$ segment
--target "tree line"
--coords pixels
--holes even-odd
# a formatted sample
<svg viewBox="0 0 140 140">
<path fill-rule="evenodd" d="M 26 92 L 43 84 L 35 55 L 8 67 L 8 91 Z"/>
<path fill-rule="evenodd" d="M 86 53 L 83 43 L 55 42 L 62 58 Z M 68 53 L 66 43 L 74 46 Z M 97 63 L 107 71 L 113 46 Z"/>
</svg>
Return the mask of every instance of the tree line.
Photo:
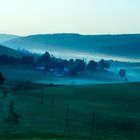
<svg viewBox="0 0 140 140">
<path fill-rule="evenodd" d="M 80 72 L 85 71 L 89 71 L 93 72 L 97 70 L 103 71 L 109 69 L 111 66 L 108 61 L 106 61 L 103 59 L 102 59 L 98 62 L 91 60 L 87 63 L 84 60 L 80 59 L 72 59 L 68 60 L 54 57 L 55 56 L 51 56 L 47 51 L 43 55 L 36 59 L 35 57 L 31 55 L 29 56 L 24 56 L 20 58 L 17 58 L 12 56 L 4 55 L 0 55 L 0 65 L 3 65 L 16 66 L 20 65 L 28 67 L 43 67 L 45 72 L 52 70 L 57 70 L 64 71 L 65 69 L 68 70 L 69 75 L 75 75 L 79 73 Z M 120 69 L 119 73 L 120 77 L 125 78 L 127 82 L 126 73 L 125 69 Z M 2 84 L 3 83 L 5 79 L 2 74 L 1 72 L 0 75 L 0 84 Z"/>
<path fill-rule="evenodd" d="M 24 65 L 31 66 L 35 65 L 35 58 L 32 56 L 24 56 L 20 58 L 17 58 L 12 56 L 4 55 L 0 55 L 0 65 L 16 65 L 14 66 L 19 65 Z"/>
<path fill-rule="evenodd" d="M 84 60 L 80 59 L 72 59 L 68 60 L 54 57 L 55 56 L 51 56 L 47 51 L 43 55 L 36 59 L 32 56 L 24 56 L 20 58 L 17 58 L 12 56 L 4 55 L 0 55 L 0 65 L 14 65 L 12 66 L 21 65 L 35 67 L 44 67 L 44 72 L 46 72 L 50 70 L 51 69 L 58 69 L 62 70 L 67 69 L 69 70 L 70 75 L 73 75 L 79 72 L 87 70 L 90 71 L 94 71 L 98 69 L 102 70 L 109 69 L 110 67 L 110 65 L 108 61 L 106 61 L 103 59 L 98 62 L 96 62 L 93 60 L 92 60 L 87 63 Z"/>
</svg>

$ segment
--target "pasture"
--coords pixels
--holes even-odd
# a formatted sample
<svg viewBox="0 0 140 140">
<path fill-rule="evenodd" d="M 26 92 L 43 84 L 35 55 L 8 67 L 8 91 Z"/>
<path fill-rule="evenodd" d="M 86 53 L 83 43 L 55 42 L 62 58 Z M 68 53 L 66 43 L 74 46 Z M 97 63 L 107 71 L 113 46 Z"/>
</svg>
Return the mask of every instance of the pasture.
<svg viewBox="0 0 140 140">
<path fill-rule="evenodd" d="M 35 84 L 28 82 L 22 82 L 9 80 L 5 84 L 0 87 L 0 113 L 1 111 L 0 120 L 0 135 L 1 139 L 17 139 L 15 140 L 24 139 L 28 139 L 26 140 L 35 139 L 39 140 L 46 139 L 69 139 L 73 140 L 84 139 L 99 139 L 103 140 L 108 139 L 113 140 L 140 139 L 140 111 L 139 113 L 140 105 L 140 83 L 129 83 L 107 84 L 74 85 L 64 85 L 42 84 Z"/>
</svg>

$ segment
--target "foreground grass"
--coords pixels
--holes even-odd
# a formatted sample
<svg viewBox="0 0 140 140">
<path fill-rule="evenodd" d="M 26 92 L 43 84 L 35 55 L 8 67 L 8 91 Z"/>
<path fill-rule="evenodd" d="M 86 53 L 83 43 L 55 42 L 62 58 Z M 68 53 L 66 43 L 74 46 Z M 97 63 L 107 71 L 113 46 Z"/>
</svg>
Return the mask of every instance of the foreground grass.
<svg viewBox="0 0 140 140">
<path fill-rule="evenodd" d="M 104 140 L 108 139 L 112 140 L 139 139 L 140 135 L 140 111 L 139 113 L 140 105 L 140 83 L 132 83 L 110 84 L 94 85 L 72 86 L 65 86 L 43 85 L 27 83 L 14 83 L 9 82 L 0 89 L 0 103 L 1 109 L 0 124 L 0 134 L 1 138 L 12 139 L 36 139 L 40 140 L 45 139 L 69 139 L 73 140 L 84 139 L 99 139 Z M 14 111 L 20 115 L 19 122 L 18 124 L 11 124 L 11 122 L 7 122 L 3 121 L 6 117 L 10 116 L 9 111 L 9 105 L 11 101 L 14 101 Z M 4 93 L 5 91 L 9 92 L 5 95 Z"/>
</svg>

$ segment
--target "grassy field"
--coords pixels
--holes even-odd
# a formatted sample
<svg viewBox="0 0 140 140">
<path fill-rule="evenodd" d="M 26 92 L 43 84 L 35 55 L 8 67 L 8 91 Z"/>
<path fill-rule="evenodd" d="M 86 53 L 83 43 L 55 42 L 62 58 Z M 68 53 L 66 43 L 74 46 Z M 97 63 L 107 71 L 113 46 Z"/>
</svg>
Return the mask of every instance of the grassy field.
<svg viewBox="0 0 140 140">
<path fill-rule="evenodd" d="M 52 85 L 34 84 L 27 82 L 22 83 L 18 82 L 11 81 L 7 81 L 4 85 L 0 87 L 0 113 L 1 111 L 0 120 L 0 139 L 14 139 L 18 140 L 22 139 L 33 140 L 39 140 L 50 139 L 54 140 L 58 139 L 65 140 L 69 139 L 72 140 L 95 139 L 108 140 L 120 140 L 139 139 L 140 137 L 140 94 L 140 83 L 130 83 L 112 84 L 84 85 L 80 86 L 76 85 L 71 86 L 57 85 Z M 14 112 L 17 116 L 17 122 L 15 121 L 15 117 Z M 11 104 L 12 101 L 13 107 Z"/>
</svg>

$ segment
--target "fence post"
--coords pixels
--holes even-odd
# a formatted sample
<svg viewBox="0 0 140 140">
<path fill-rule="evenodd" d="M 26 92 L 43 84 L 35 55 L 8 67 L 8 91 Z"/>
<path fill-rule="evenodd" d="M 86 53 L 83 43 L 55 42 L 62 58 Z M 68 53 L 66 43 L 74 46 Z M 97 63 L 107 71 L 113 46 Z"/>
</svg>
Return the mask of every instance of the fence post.
<svg viewBox="0 0 140 140">
<path fill-rule="evenodd" d="M 93 136 L 95 133 L 95 114 L 96 113 L 92 112 L 91 119 L 91 132 Z"/>
<path fill-rule="evenodd" d="M 42 87 L 41 99 L 41 104 L 45 103 L 43 101 L 44 95 L 44 91 Z"/>
<path fill-rule="evenodd" d="M 54 111 L 54 95 L 50 96 L 52 97 L 51 100 L 51 112 L 53 115 Z"/>
<path fill-rule="evenodd" d="M 69 110 L 69 104 L 67 104 L 66 113 L 66 128 L 68 128 L 69 124 L 69 112 L 70 108 Z"/>
</svg>

